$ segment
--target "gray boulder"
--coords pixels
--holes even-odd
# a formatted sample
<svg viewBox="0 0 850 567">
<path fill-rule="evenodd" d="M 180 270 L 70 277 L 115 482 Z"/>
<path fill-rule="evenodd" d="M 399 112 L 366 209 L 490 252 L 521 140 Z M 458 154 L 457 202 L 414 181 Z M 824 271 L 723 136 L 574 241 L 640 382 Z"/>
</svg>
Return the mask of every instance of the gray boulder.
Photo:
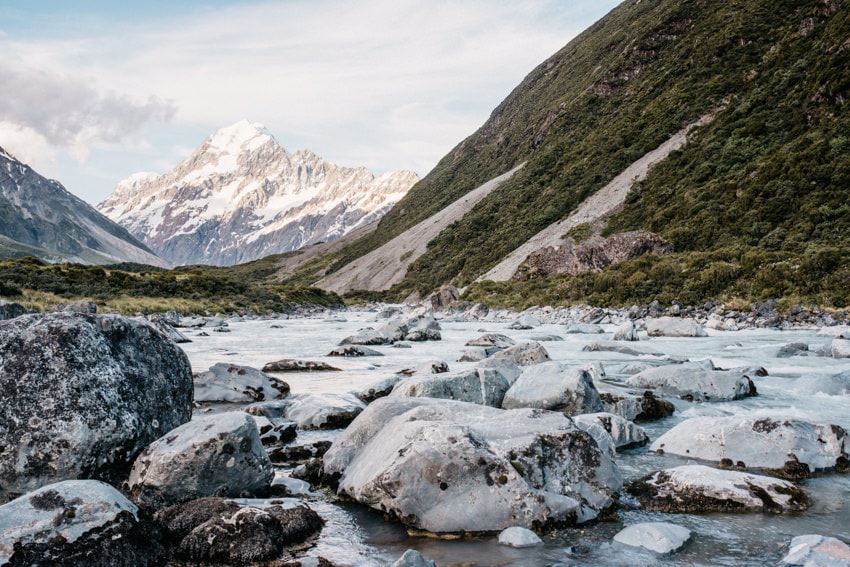
<svg viewBox="0 0 850 567">
<path fill-rule="evenodd" d="M 283 416 L 297 423 L 299 429 L 305 430 L 332 429 L 344 428 L 367 406 L 353 394 L 319 393 L 301 393 L 291 395 L 286 401 L 283 411 Z"/>
<path fill-rule="evenodd" d="M 289 359 L 283 359 L 277 361 L 271 362 L 264 365 L 262 369 L 263 372 L 317 372 L 340 371 L 340 369 L 321 361 L 312 361 Z"/>
<path fill-rule="evenodd" d="M 612 335 L 612 341 L 628 341 L 633 342 L 639 340 L 638 331 L 633 321 L 629 320 L 616 328 Z"/>
<path fill-rule="evenodd" d="M 352 357 L 377 356 L 385 356 L 381 352 L 359 345 L 346 345 L 344 346 L 339 346 L 330 351 L 327 356 Z"/>
<path fill-rule="evenodd" d="M 829 352 L 833 358 L 850 358 L 850 339 L 837 337 L 832 340 Z"/>
<path fill-rule="evenodd" d="M 808 507 L 808 498 L 804 491 L 791 482 L 771 477 L 730 470 L 723 470 L 701 465 L 686 465 L 653 473 L 628 484 L 626 490 L 637 498 L 644 509 L 672 513 L 755 512 L 789 513 L 804 510 Z"/>
<path fill-rule="evenodd" d="M 648 346 L 640 344 L 623 344 L 623 341 L 594 341 L 584 346 L 582 350 L 588 352 L 614 352 L 634 356 L 650 355 L 651 356 L 663 357 L 664 354 Z"/>
<path fill-rule="evenodd" d="M 629 526 L 617 533 L 613 538 L 615 542 L 634 547 L 640 547 L 661 554 L 666 554 L 674 552 L 682 548 L 691 537 L 691 531 L 685 527 L 665 522 L 647 522 Z"/>
<path fill-rule="evenodd" d="M 828 470 L 846 464 L 846 432 L 841 426 L 816 424 L 794 419 L 779 420 L 763 417 L 751 417 L 732 416 L 728 417 L 698 417 L 685 420 L 668 431 L 651 444 L 650 450 L 718 463 L 725 459 L 743 463 L 748 467 L 771 469 L 783 469 L 790 460 L 793 466 L 814 470 Z"/>
<path fill-rule="evenodd" d="M 731 371 L 707 370 L 698 365 L 686 363 L 682 364 L 673 364 L 644 370 L 626 379 L 626 385 L 635 388 L 655 390 L 695 402 L 710 402 L 735 400 L 757 395 L 756 388 L 749 376 L 740 372 Z"/>
<path fill-rule="evenodd" d="M 267 400 L 284 398 L 289 394 L 290 388 L 286 382 L 274 378 L 255 368 L 225 363 L 217 363 L 205 372 L 195 374 L 193 378 L 194 384 L 194 401 L 199 402 L 226 402 L 249 403 Z"/>
<path fill-rule="evenodd" d="M 703 337 L 708 335 L 700 324 L 692 319 L 675 317 L 661 317 L 654 319 L 649 319 L 646 323 L 647 334 L 651 337 Z"/>
<path fill-rule="evenodd" d="M 352 392 L 362 403 L 368 404 L 379 398 L 387 396 L 391 393 L 393 389 L 404 377 L 400 375 L 395 375 L 390 377 L 384 378 L 371 383 L 364 387 L 356 391 Z"/>
<path fill-rule="evenodd" d="M 588 370 L 571 368 L 557 361 L 553 361 L 527 367 L 506 393 L 501 406 L 506 409 L 535 408 L 564 412 L 569 415 L 600 412 L 603 408 L 601 399 Z"/>
<path fill-rule="evenodd" d="M 391 567 L 436 567 L 436 563 L 432 560 L 426 560 L 417 550 L 408 549 L 398 560 L 392 563 Z"/>
<path fill-rule="evenodd" d="M 338 346 L 357 345 L 381 345 L 392 344 L 395 340 L 392 336 L 383 331 L 369 327 L 367 328 L 358 330 L 356 334 L 348 336 L 341 341 Z"/>
<path fill-rule="evenodd" d="M 417 374 L 404 379 L 395 386 L 390 396 L 428 397 L 455 400 L 495 407 L 499 407 L 506 392 L 510 386 L 508 382 L 502 374 L 493 369 L 484 369 L 475 368 L 452 372 L 436 374 Z"/>
<path fill-rule="evenodd" d="M 136 460 L 130 474 L 128 485 L 134 500 L 147 507 L 159 507 L 209 496 L 222 496 L 241 497 L 252 496 L 267 490 L 274 476 L 272 464 L 264 449 L 253 417 L 243 412 L 228 412 L 197 418 L 173 430 L 147 447 Z"/>
<path fill-rule="evenodd" d="M 788 552 L 781 561 L 781 567 L 850 567 L 850 546 L 835 538 L 812 534 L 793 537 L 790 543 Z"/>
<path fill-rule="evenodd" d="M 572 417 L 577 426 L 594 436 L 600 446 L 604 443 L 599 439 L 596 428 L 601 426 L 603 433 L 608 436 L 616 451 L 621 451 L 643 446 L 649 443 L 649 437 L 643 428 L 619 416 L 604 412 L 578 415 Z"/>
<path fill-rule="evenodd" d="M 192 342 L 189 338 L 173 326 L 165 316 L 157 314 L 147 315 L 146 319 L 149 323 L 175 343 L 179 344 Z"/>
<path fill-rule="evenodd" d="M 539 546 L 543 545 L 543 541 L 539 536 L 529 529 L 516 526 L 514 526 L 504 530 L 498 534 L 498 544 L 517 548 L 521 548 Z"/>
<path fill-rule="evenodd" d="M 15 449 L 0 451 L 0 501 L 60 480 L 87 478 L 118 481 L 124 478 L 134 459 L 148 444 L 191 418 L 192 376 L 188 359 L 180 348 L 147 323 L 115 315 L 88 315 L 69 313 L 51 313 L 44 315 L 26 315 L 0 324 L 0 391 L 8 394 L 0 398 L 0 438 L 4 447 Z"/>
<path fill-rule="evenodd" d="M 528 314 L 521 314 L 518 318 L 511 323 L 507 328 L 514 330 L 531 330 L 541 325 L 540 320 L 533 316 Z"/>
<path fill-rule="evenodd" d="M 488 358 L 478 363 L 476 367 L 480 369 L 492 369 L 501 374 L 507 381 L 509 385 L 513 384 L 523 372 L 523 368 L 521 367 L 512 360 L 505 358 Z"/>
<path fill-rule="evenodd" d="M 497 350 L 501 350 L 515 345 L 517 343 L 512 339 L 504 335 L 496 333 L 489 333 L 468 341 L 465 346 L 475 347 L 494 348 Z"/>
<path fill-rule="evenodd" d="M 324 476 L 338 479 L 339 493 L 392 515 L 410 527 L 435 533 L 476 532 L 497 532 L 512 526 L 542 527 L 552 523 L 578 523 L 590 520 L 611 507 L 622 482 L 615 463 L 563 413 L 527 409 L 507 411 L 469 403 L 425 398 L 388 397 L 375 401 L 336 439 L 324 458 Z"/>
<path fill-rule="evenodd" d="M 0 299 L 0 320 L 6 320 L 13 319 L 31 312 L 29 310 L 17 303 Z"/>
<path fill-rule="evenodd" d="M 542 363 L 551 360 L 547 350 L 539 343 L 535 341 L 529 341 L 520 343 L 491 355 L 495 358 L 505 358 L 513 361 L 520 366 L 528 366 Z"/>
<path fill-rule="evenodd" d="M 604 328 L 599 325 L 590 323 L 573 322 L 566 325 L 565 332 L 569 334 L 600 334 L 604 333 Z"/>
<path fill-rule="evenodd" d="M 642 396 L 614 394 L 609 392 L 601 392 L 600 394 L 605 412 L 617 415 L 627 420 L 637 423 L 655 421 L 673 415 L 675 408 L 671 402 L 657 397 L 650 391 L 645 391 Z"/>
</svg>

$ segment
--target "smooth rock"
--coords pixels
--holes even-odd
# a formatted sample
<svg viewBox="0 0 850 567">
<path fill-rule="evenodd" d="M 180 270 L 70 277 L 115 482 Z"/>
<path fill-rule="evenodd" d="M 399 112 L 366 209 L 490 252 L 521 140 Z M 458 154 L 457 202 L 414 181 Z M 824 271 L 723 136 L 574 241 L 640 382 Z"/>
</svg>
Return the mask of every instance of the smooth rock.
<svg viewBox="0 0 850 567">
<path fill-rule="evenodd" d="M 611 341 L 628 341 L 633 342 L 639 340 L 638 331 L 633 321 L 629 320 L 616 328 L 613 333 Z"/>
<path fill-rule="evenodd" d="M 652 356 L 663 357 L 664 354 L 648 346 L 640 344 L 623 344 L 625 341 L 594 341 L 584 346 L 582 350 L 588 352 L 614 352 L 634 356 L 650 355 Z"/>
<path fill-rule="evenodd" d="M 431 560 L 427 560 L 416 550 L 409 549 L 397 560 L 390 567 L 436 567 L 436 563 Z"/>
<path fill-rule="evenodd" d="M 835 538 L 812 534 L 793 537 L 790 543 L 788 552 L 781 561 L 780 566 L 785 567 L 850 567 L 850 546 Z"/>
<path fill-rule="evenodd" d="M 604 412 L 598 412 L 573 416 L 575 424 L 597 438 L 590 430 L 590 426 L 596 423 L 600 424 L 613 443 L 617 452 L 643 446 L 649 443 L 649 436 L 643 428 L 620 416 Z"/>
<path fill-rule="evenodd" d="M 181 349 L 146 322 L 111 314 L 91 315 L 68 313 L 50 313 L 43 315 L 26 315 L 0 323 L 0 391 L 7 394 L 0 398 L 0 438 L 6 450 L 0 452 L 0 502 L 50 483 L 75 478 L 93 478 L 117 482 L 125 477 L 136 455 L 151 442 L 192 417 L 192 375 L 188 359 Z"/>
<path fill-rule="evenodd" d="M 697 322 L 692 319 L 673 317 L 661 317 L 647 320 L 646 325 L 647 334 L 651 337 L 702 337 L 707 336 L 707 332 Z"/>
<path fill-rule="evenodd" d="M 806 493 L 791 482 L 780 479 L 737 471 L 718 469 L 701 465 L 685 465 L 650 474 L 627 485 L 626 490 L 638 499 L 644 509 L 673 513 L 744 512 L 761 512 L 784 513 L 805 510 L 809 505 Z"/>
<path fill-rule="evenodd" d="M 603 408 L 600 396 L 589 373 L 583 369 L 571 368 L 557 361 L 552 361 L 524 368 L 523 372 L 506 393 L 501 406 L 506 409 L 527 408 L 535 408 L 565 412 L 569 415 L 600 412 Z"/>
<path fill-rule="evenodd" d="M 393 389 L 404 377 L 400 375 L 396 375 L 381 379 L 366 386 L 356 391 L 352 392 L 359 400 L 365 404 L 369 404 L 379 398 L 389 395 Z"/>
<path fill-rule="evenodd" d="M 135 461 L 128 482 L 134 501 L 148 507 L 157 507 L 209 496 L 245 497 L 263 493 L 270 485 L 274 475 L 272 464 L 264 449 L 253 417 L 243 412 L 227 412 L 198 418 L 173 430 L 147 447 Z"/>
<path fill-rule="evenodd" d="M 493 347 L 500 350 L 516 345 L 516 341 L 505 335 L 494 333 L 487 333 L 475 339 L 470 340 L 465 343 L 465 346 L 476 347 L 484 347 L 486 348 Z"/>
<path fill-rule="evenodd" d="M 381 345 L 392 344 L 394 341 L 393 337 L 385 332 L 369 327 L 370 328 L 361 329 L 355 334 L 347 337 L 340 341 L 338 346 L 359 345 Z"/>
<path fill-rule="evenodd" d="M 665 522 L 647 522 L 628 526 L 614 536 L 614 540 L 620 543 L 634 547 L 640 547 L 661 554 L 672 553 L 682 548 L 691 537 L 691 531 L 685 527 Z"/>
<path fill-rule="evenodd" d="M 645 391 L 642 396 L 616 395 L 609 392 L 601 392 L 600 395 L 605 412 L 617 415 L 627 420 L 637 423 L 655 421 L 673 415 L 675 408 L 671 402 L 657 397 L 650 391 Z"/>
<path fill-rule="evenodd" d="M 474 368 L 454 372 L 435 374 L 416 374 L 401 381 L 393 388 L 390 397 L 404 396 L 438 398 L 455 400 L 495 407 L 499 407 L 510 385 L 502 374 L 493 369 L 484 369 Z"/>
<path fill-rule="evenodd" d="M 284 398 L 289 394 L 290 388 L 286 382 L 270 377 L 264 372 L 251 367 L 225 363 L 217 363 L 208 370 L 194 375 L 194 401 L 199 402 L 224 402 L 247 403 Z"/>
<path fill-rule="evenodd" d="M 756 388 L 749 376 L 740 372 L 730 371 L 707 370 L 697 365 L 683 363 L 651 368 L 629 377 L 626 381 L 626 385 L 633 388 L 650 389 L 673 395 L 692 402 L 708 402 L 729 401 L 757 395 Z"/>
<path fill-rule="evenodd" d="M 348 345 L 334 348 L 333 350 L 329 352 L 327 356 L 353 357 L 374 356 L 385 356 L 381 352 L 358 345 Z"/>
<path fill-rule="evenodd" d="M 147 321 L 158 330 L 175 343 L 180 344 L 192 342 L 189 338 L 173 326 L 165 316 L 157 314 L 151 314 L 146 317 Z"/>
<path fill-rule="evenodd" d="M 543 545 L 542 539 L 532 531 L 523 527 L 513 526 L 506 529 L 499 533 L 498 540 L 499 544 L 517 548 L 533 547 Z"/>
<path fill-rule="evenodd" d="M 830 350 L 830 355 L 834 358 L 850 358 L 850 339 L 842 338 L 834 338 L 831 343 Z"/>
<path fill-rule="evenodd" d="M 598 324 L 574 322 L 566 325 L 565 332 L 569 334 L 601 334 L 605 332 L 603 327 Z"/>
<path fill-rule="evenodd" d="M 507 327 L 510 329 L 515 330 L 528 330 L 533 329 L 541 325 L 540 320 L 535 317 L 527 314 L 521 315 Z"/>
<path fill-rule="evenodd" d="M 263 365 L 262 372 L 317 372 L 340 371 L 340 369 L 321 361 L 311 361 L 288 359 L 277 360 Z"/>
<path fill-rule="evenodd" d="M 533 341 L 528 341 L 517 344 L 493 354 L 493 358 L 505 358 L 511 360 L 520 366 L 527 366 L 539 364 L 551 360 L 547 350 L 540 343 Z"/>
<path fill-rule="evenodd" d="M 283 416 L 297 423 L 299 428 L 306 430 L 344 428 L 367 406 L 354 395 L 348 394 L 324 393 L 302 393 L 292 395 L 287 398 Z"/>
</svg>

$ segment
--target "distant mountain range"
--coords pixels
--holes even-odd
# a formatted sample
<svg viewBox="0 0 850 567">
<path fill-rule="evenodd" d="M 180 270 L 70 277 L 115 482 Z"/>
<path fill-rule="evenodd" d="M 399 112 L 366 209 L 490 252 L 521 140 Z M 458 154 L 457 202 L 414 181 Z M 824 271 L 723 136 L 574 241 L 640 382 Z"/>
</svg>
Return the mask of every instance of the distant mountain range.
<svg viewBox="0 0 850 567">
<path fill-rule="evenodd" d="M 66 261 L 90 264 L 106 264 L 133 262 L 161 266 L 168 265 L 125 229 L 106 218 L 85 202 L 67 191 L 58 181 L 48 180 L 4 150 L 0 147 L 0 257 L 34 256 L 51 262 Z"/>
<path fill-rule="evenodd" d="M 210 136 L 189 157 L 165 174 L 139 173 L 124 179 L 98 208 L 101 213 L 120 224 L 164 259 L 177 265 L 190 264 L 231 265 L 297 249 L 314 243 L 332 241 L 381 217 L 419 180 L 411 171 L 395 171 L 376 177 L 366 169 L 337 166 L 307 150 L 287 153 L 263 126 L 243 120 Z"/>
</svg>

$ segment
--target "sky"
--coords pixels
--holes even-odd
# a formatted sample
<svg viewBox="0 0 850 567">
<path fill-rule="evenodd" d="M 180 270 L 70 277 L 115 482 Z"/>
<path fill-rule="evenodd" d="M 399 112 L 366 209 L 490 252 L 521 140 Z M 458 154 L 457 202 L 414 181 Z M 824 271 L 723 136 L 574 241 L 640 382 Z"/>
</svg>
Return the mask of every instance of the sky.
<svg viewBox="0 0 850 567">
<path fill-rule="evenodd" d="M 288 152 L 307 149 L 341 166 L 366 166 L 375 174 L 407 168 L 424 177 L 446 153 L 485 122 L 490 113 L 531 70 L 620 3 L 616 0 L 205 0 L 125 2 L 86 0 L 0 0 L 0 146 L 45 176 L 59 180 L 68 190 L 94 205 L 104 200 L 120 180 L 140 170 L 164 173 L 182 161 L 213 132 L 243 119 L 264 125 Z"/>
</svg>

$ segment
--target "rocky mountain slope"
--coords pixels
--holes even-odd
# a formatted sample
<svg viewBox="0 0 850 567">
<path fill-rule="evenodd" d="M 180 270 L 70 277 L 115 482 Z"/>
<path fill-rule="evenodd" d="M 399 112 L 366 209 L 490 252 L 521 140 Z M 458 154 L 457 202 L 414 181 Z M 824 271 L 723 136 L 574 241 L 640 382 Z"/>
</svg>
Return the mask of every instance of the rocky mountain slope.
<svg viewBox="0 0 850 567">
<path fill-rule="evenodd" d="M 355 229 L 378 219 L 418 181 L 417 175 L 408 171 L 389 172 L 376 178 L 366 168 L 351 168 L 335 165 L 306 150 L 287 153 L 263 126 L 241 121 L 212 135 L 190 156 L 165 175 L 137 174 L 122 181 L 108 198 L 97 207 L 101 212 L 126 228 L 164 258 L 177 264 L 195 264 L 230 265 L 297 249 L 310 244 L 334 240 Z"/>
<path fill-rule="evenodd" d="M 0 257 L 34 256 L 51 262 L 64 261 L 92 264 L 105 264 L 132 262 L 161 266 L 167 265 L 124 229 L 106 218 L 85 202 L 68 192 L 59 182 L 45 178 L 0 148 Z"/>
<path fill-rule="evenodd" d="M 531 72 L 497 108 L 481 128 L 459 144 L 381 220 L 377 230 L 287 279 L 327 283 L 330 289 L 389 289 L 397 300 L 416 290 L 425 294 L 447 282 L 497 292 L 526 296 L 529 289 L 543 292 L 542 301 L 647 302 L 654 300 L 698 302 L 719 297 L 803 299 L 834 308 L 848 305 L 847 235 L 850 231 L 850 116 L 846 102 L 850 92 L 850 7 L 841 0 L 770 1 L 752 0 L 721 4 L 692 0 L 627 0 Z M 635 231 L 651 232 L 672 245 L 673 254 L 652 254 L 589 274 L 551 274 L 527 267 L 526 259 L 571 237 L 566 249 L 580 243 L 574 231 L 604 237 Z M 417 237 L 407 232 L 520 164 L 525 165 L 430 240 L 421 255 L 406 258 L 403 277 L 374 286 L 362 278 L 334 276 L 364 263 L 361 259 L 391 242 L 395 251 L 409 250 Z M 508 280 L 507 288 L 484 284 L 485 280 Z M 610 198 L 593 197 L 607 188 Z"/>
</svg>

